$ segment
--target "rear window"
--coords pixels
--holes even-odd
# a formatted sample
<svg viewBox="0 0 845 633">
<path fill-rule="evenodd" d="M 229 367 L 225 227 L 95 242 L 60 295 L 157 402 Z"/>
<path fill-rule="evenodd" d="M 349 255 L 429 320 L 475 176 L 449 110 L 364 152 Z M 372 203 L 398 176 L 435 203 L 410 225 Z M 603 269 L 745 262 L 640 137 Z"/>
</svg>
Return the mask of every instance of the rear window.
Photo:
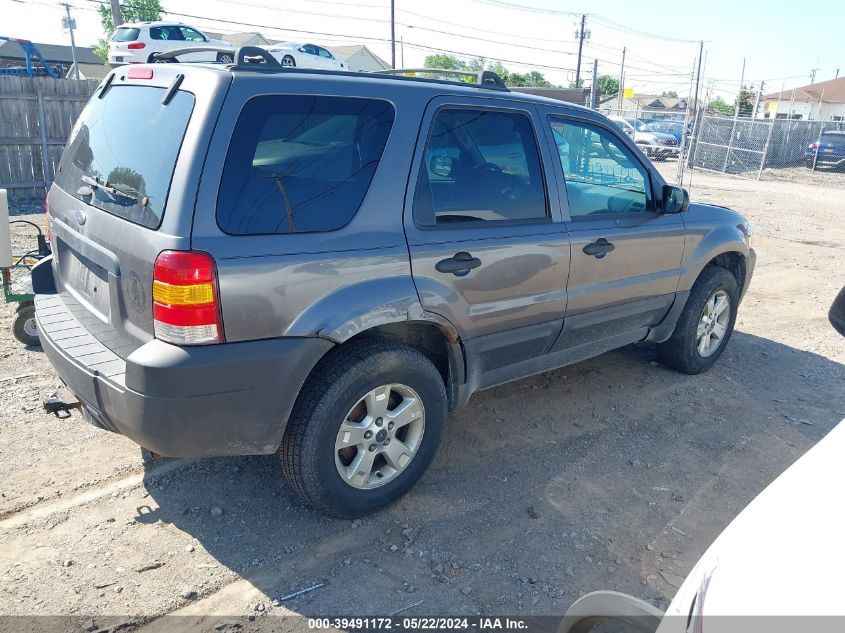
<svg viewBox="0 0 845 633">
<path fill-rule="evenodd" d="M 821 137 L 821 143 L 838 144 L 845 144 L 845 133 L 823 133 Z"/>
<path fill-rule="evenodd" d="M 118 28 L 112 37 L 112 41 L 119 42 L 124 42 L 135 41 L 139 38 L 140 29 L 136 28 Z"/>
<path fill-rule="evenodd" d="M 278 234 L 335 230 L 347 224 L 357 212 L 367 192 L 381 157 L 394 120 L 394 110 L 389 102 L 374 99 L 312 96 L 260 96 L 252 99 L 244 106 L 235 128 L 223 171 L 217 209 L 217 222 L 223 231 L 235 235 Z"/>
<path fill-rule="evenodd" d="M 80 115 L 62 157 L 55 183 L 72 196 L 112 214 L 149 228 L 157 228 L 161 221 L 176 161 L 194 104 L 194 97 L 186 92 L 177 92 L 168 105 L 162 105 L 165 89 L 145 86 L 112 86 L 102 100 L 94 96 Z"/>
</svg>

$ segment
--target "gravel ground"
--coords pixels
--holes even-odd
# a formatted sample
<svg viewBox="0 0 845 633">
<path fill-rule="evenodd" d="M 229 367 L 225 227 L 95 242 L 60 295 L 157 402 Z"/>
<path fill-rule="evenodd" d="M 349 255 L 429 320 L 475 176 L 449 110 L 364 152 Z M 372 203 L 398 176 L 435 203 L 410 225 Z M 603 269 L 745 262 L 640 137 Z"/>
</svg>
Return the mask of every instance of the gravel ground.
<svg viewBox="0 0 845 633">
<path fill-rule="evenodd" d="M 139 448 L 126 439 L 86 425 L 77 414 L 62 422 L 39 411 L 40 402 L 60 385 L 39 347 L 26 349 L 11 338 L 12 306 L 0 306 L 0 615 L 76 615 L 81 621 L 63 621 L 71 631 L 95 617 L 94 629 L 112 615 L 132 628 L 164 629 L 166 614 L 254 616 L 253 627 L 274 614 L 446 614 L 465 613 L 562 614 L 579 595 L 597 589 L 617 589 L 664 607 L 699 556 L 744 505 L 845 416 L 845 344 L 826 322 L 826 310 L 845 279 L 842 266 L 845 237 L 845 200 L 839 180 L 828 185 L 749 181 L 695 172 L 691 197 L 736 208 L 754 223 L 759 259 L 753 283 L 740 312 L 734 336 L 720 362 L 704 376 L 682 376 L 657 365 L 652 344 L 634 345 L 579 364 L 483 392 L 449 422 L 439 454 L 418 486 L 395 506 L 361 521 L 333 520 L 305 509 L 284 483 L 274 457 L 144 462 Z M 41 222 L 40 205 L 15 208 L 17 214 Z M 291 599 L 285 595 L 322 581 L 325 586 Z M 15 244 L 24 247 L 24 230 L 15 226 Z M 197 630 L 214 630 L 199 621 Z"/>
</svg>

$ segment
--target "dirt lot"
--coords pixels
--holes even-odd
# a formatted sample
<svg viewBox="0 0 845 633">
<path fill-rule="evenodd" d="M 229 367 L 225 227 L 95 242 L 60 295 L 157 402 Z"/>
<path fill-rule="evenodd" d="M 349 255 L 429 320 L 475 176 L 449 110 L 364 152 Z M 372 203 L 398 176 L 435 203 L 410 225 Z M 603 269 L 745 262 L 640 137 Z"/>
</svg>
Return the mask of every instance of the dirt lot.
<svg viewBox="0 0 845 633">
<path fill-rule="evenodd" d="M 695 173 L 692 198 L 737 208 L 754 222 L 759 261 L 751 289 L 741 309 L 734 337 L 720 362 L 707 375 L 681 376 L 655 364 L 653 345 L 635 345 L 571 367 L 490 390 L 474 397 L 469 407 L 451 418 L 440 452 L 422 482 L 398 505 L 362 521 L 332 520 L 305 509 L 281 480 L 280 468 L 273 457 L 144 463 L 139 449 L 127 439 L 88 427 L 77 415 L 63 422 L 43 414 L 38 406 L 59 384 L 40 349 L 25 349 L 11 337 L 12 308 L 0 309 L 0 614 L 71 615 L 101 623 L 114 615 L 142 628 L 160 628 L 165 614 L 255 616 L 257 624 L 272 614 L 425 614 L 486 613 L 561 614 L 582 593 L 601 588 L 620 590 L 665 606 L 699 555 L 751 498 L 845 417 L 845 344 L 827 323 L 826 312 L 838 288 L 845 284 L 845 199 L 842 180 L 827 185 L 748 181 Z M 281 601 L 287 593 L 326 580 L 321 589 Z"/>
</svg>

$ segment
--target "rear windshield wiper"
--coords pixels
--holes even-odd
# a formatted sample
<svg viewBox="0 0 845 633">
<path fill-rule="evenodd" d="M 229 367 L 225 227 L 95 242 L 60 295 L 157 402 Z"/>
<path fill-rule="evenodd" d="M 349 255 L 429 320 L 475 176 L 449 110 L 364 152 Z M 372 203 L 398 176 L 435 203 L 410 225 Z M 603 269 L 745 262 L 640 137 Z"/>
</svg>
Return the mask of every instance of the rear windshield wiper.
<svg viewBox="0 0 845 633">
<path fill-rule="evenodd" d="M 97 177 L 92 178 L 86 175 L 82 175 L 80 180 L 94 189 L 98 189 L 114 197 L 121 197 L 131 200 L 136 203 L 146 206 L 148 198 L 137 191 L 128 186 L 122 187 L 112 185 L 106 181 L 102 181 Z"/>
</svg>

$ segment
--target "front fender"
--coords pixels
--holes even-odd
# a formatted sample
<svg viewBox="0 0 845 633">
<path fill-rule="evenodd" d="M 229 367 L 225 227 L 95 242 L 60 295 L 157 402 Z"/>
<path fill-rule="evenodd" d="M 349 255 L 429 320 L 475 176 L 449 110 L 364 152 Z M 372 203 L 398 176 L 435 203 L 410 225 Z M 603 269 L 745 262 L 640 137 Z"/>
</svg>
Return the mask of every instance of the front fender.
<svg viewBox="0 0 845 633">
<path fill-rule="evenodd" d="M 686 222 L 686 232 L 685 255 L 678 290 L 683 291 L 690 290 L 703 269 L 710 262 L 717 256 L 725 253 L 736 252 L 743 256 L 747 260 L 749 256 L 749 245 L 743 229 L 744 223 L 740 221 L 733 223 L 714 221 Z"/>
<path fill-rule="evenodd" d="M 406 321 L 427 321 L 441 327 L 450 342 L 458 341 L 458 334 L 453 325 L 441 316 L 425 311 L 420 305 L 413 279 L 409 276 L 396 276 L 363 281 L 340 289 L 322 298 L 297 317 L 284 332 L 284 336 L 319 336 L 340 343 L 366 330 L 382 325 Z"/>
</svg>

